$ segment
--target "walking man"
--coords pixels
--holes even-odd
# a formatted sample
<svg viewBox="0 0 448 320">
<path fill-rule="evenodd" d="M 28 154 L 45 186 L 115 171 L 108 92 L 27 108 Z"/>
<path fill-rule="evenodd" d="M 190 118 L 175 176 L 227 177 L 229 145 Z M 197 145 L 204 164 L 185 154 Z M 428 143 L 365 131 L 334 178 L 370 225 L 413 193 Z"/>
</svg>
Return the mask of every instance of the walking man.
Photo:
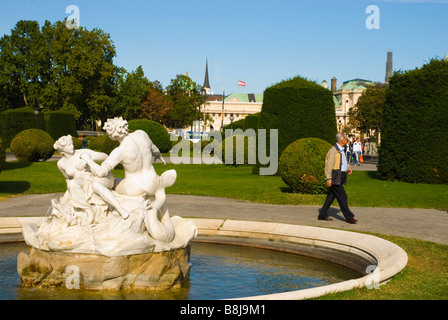
<svg viewBox="0 0 448 320">
<path fill-rule="evenodd" d="M 354 215 L 348 207 L 347 196 L 343 185 L 346 184 L 347 179 L 347 175 L 351 175 L 352 171 L 347 162 L 347 159 L 345 155 L 345 148 L 347 144 L 347 136 L 343 133 L 338 133 L 336 137 L 337 142 L 328 152 L 326 157 L 325 172 L 327 184 L 329 191 L 324 204 L 319 213 L 318 220 L 322 220 L 331 221 L 332 219 L 328 217 L 328 211 L 334 200 L 336 198 L 339 204 L 341 210 L 347 222 L 351 224 L 355 224 L 358 221 L 354 219 Z"/>
</svg>

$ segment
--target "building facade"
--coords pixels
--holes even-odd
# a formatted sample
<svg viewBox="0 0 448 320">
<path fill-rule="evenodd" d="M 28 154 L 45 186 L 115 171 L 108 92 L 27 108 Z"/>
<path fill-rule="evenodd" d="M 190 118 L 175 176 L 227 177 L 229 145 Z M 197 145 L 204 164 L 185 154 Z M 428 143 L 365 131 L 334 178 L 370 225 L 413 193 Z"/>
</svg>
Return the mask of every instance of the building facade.
<svg viewBox="0 0 448 320">
<path fill-rule="evenodd" d="M 216 130 L 220 131 L 222 127 L 230 124 L 235 121 L 243 119 L 248 115 L 260 112 L 263 104 L 263 94 L 233 93 L 223 99 L 223 95 L 210 95 L 210 86 L 208 74 L 208 60 L 206 63 L 206 71 L 204 81 L 204 103 L 202 106 L 202 111 L 205 115 L 204 120 L 201 125 L 203 131 L 211 131 Z M 337 79 L 333 77 L 331 80 L 331 85 L 329 89 L 332 90 L 335 109 L 338 132 L 345 132 L 349 121 L 348 111 L 356 105 L 359 99 L 367 88 L 376 83 L 372 81 L 358 78 L 350 80 L 344 81 L 340 87 L 337 87 Z M 387 54 L 385 83 L 388 83 L 392 73 L 392 52 L 390 49 Z M 328 85 L 326 81 L 322 81 L 322 86 L 328 89 Z M 212 120 L 206 121 L 207 118 Z"/>
<path fill-rule="evenodd" d="M 203 107 L 203 112 L 209 116 L 210 121 L 206 121 L 205 131 L 215 131 L 213 130 L 221 131 L 222 126 L 226 126 L 236 121 L 243 119 L 248 115 L 260 112 L 263 101 L 263 94 L 233 93 L 225 97 L 225 98 L 223 103 L 221 95 L 219 100 L 209 100 Z"/>
<path fill-rule="evenodd" d="M 348 114 L 349 110 L 355 106 L 365 90 L 370 86 L 374 85 L 373 81 L 356 78 L 358 79 L 355 79 L 344 81 L 342 85 L 333 92 L 333 98 L 335 106 L 336 119 L 338 127 L 338 131 L 341 132 L 346 131 L 347 124 L 349 123 L 349 118 Z M 331 82 L 336 83 L 336 79 L 334 77 Z"/>
</svg>

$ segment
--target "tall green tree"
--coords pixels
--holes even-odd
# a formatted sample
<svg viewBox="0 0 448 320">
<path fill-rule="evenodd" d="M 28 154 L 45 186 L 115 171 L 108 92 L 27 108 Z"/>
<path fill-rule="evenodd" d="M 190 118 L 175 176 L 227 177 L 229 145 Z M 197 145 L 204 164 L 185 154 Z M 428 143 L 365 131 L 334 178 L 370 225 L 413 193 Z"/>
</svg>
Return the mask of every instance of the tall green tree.
<svg viewBox="0 0 448 320">
<path fill-rule="evenodd" d="M 110 35 L 99 29 L 88 30 L 84 28 L 74 29 L 68 29 L 63 21 L 52 24 L 47 20 L 41 29 L 36 21 L 19 21 L 11 32 L 11 35 L 6 35 L 0 39 L 0 109 L 6 109 L 27 106 L 34 108 L 41 108 L 45 111 L 63 109 L 74 113 L 80 122 L 88 122 L 112 111 L 110 109 L 115 92 L 115 84 L 121 70 L 113 64 L 113 58 L 117 55 Z"/>
<path fill-rule="evenodd" d="M 170 85 L 167 86 L 166 91 L 173 102 L 173 107 L 167 117 L 166 123 L 169 127 L 176 128 L 183 128 L 192 125 L 194 121 L 203 119 L 203 114 L 201 111 L 201 107 L 204 97 L 201 94 L 203 88 L 186 75 L 177 75 L 176 78 L 171 80 Z"/>
<path fill-rule="evenodd" d="M 144 99 L 152 87 L 151 83 L 145 76 L 142 66 L 138 66 L 135 71 L 125 73 L 120 75 L 117 82 L 117 95 L 116 95 L 114 112 L 116 116 L 120 115 L 129 120 L 141 118 L 140 110 Z"/>
<path fill-rule="evenodd" d="M 355 106 L 349 110 L 348 114 L 350 117 L 350 126 L 353 127 L 362 132 L 373 132 L 375 138 L 378 139 L 378 135 L 381 129 L 381 125 L 384 105 L 386 101 L 386 92 L 387 88 L 384 84 L 378 83 L 365 90 Z"/>
<path fill-rule="evenodd" d="M 15 108 L 20 108 L 25 106 L 36 107 L 39 102 L 39 95 L 47 79 L 49 66 L 47 61 L 47 51 L 44 38 L 36 21 L 19 21 L 11 32 L 11 35 L 6 35 L 0 39 L 0 110 Z"/>
</svg>

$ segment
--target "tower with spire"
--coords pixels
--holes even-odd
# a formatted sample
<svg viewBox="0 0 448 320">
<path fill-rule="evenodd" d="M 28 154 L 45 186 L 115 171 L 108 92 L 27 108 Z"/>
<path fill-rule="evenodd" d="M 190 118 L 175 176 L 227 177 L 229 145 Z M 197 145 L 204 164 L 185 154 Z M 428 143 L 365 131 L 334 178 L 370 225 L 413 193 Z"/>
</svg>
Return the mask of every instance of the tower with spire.
<svg viewBox="0 0 448 320">
<path fill-rule="evenodd" d="M 209 82 L 208 69 L 208 58 L 206 61 L 206 65 L 205 76 L 203 88 L 206 94 L 206 95 L 210 95 L 211 90 Z"/>
</svg>

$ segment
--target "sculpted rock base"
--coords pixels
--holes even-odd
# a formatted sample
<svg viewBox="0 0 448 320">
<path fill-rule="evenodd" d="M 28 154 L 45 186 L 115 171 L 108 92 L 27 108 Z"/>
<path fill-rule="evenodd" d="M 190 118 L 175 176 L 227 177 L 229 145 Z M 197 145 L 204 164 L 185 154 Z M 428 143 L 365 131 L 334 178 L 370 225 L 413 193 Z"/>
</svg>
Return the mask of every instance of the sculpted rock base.
<svg viewBox="0 0 448 320">
<path fill-rule="evenodd" d="M 112 257 L 90 254 L 51 252 L 41 250 L 31 247 L 29 255 L 22 251 L 18 256 L 17 269 L 23 285 L 28 287 L 49 288 L 60 287 L 60 288 L 92 290 L 132 290 L 139 289 L 162 290 L 180 287 L 188 277 L 191 266 L 190 261 L 190 245 L 184 248 L 161 252 Z"/>
</svg>

